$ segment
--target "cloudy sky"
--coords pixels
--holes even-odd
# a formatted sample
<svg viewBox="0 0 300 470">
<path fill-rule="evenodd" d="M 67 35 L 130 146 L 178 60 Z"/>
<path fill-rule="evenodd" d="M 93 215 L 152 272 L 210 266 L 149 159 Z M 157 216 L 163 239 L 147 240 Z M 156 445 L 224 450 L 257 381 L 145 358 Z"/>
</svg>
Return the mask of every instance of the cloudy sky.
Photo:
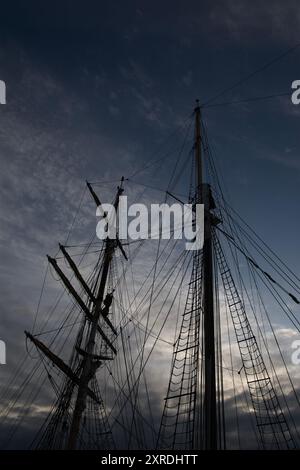
<svg viewBox="0 0 300 470">
<path fill-rule="evenodd" d="M 166 139 L 192 112 L 197 97 L 201 104 L 299 43 L 300 11 L 297 0 L 259 2 L 255 1 L 130 1 L 62 1 L 42 2 L 27 0 L 6 3 L 0 7 L 0 78 L 6 82 L 8 104 L 0 106 L 0 221 L 0 312 L 1 316 L 0 337 L 7 344 L 7 366 L 1 366 L 0 373 L 5 379 L 10 375 L 24 348 L 23 330 L 31 328 L 45 268 L 45 254 L 57 252 L 57 241 L 65 239 L 86 180 L 118 180 L 122 175 L 128 177 L 147 164 Z M 298 275 L 300 274 L 299 221 L 300 148 L 299 139 L 300 108 L 292 104 L 289 95 L 272 99 L 204 109 L 203 114 L 226 190 L 233 205 Z M 239 86 L 221 96 L 213 103 L 290 93 L 292 80 L 300 79 L 300 47 Z M 139 176 L 144 184 L 164 187 L 164 172 L 143 173 Z M 291 326 L 278 322 L 278 328 L 287 329 Z"/>
</svg>

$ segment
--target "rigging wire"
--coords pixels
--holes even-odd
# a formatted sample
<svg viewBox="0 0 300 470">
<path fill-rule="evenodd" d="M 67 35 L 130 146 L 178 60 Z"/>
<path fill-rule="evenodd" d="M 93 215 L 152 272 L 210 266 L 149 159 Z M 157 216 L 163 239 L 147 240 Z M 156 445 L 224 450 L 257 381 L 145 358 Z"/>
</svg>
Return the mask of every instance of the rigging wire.
<svg viewBox="0 0 300 470">
<path fill-rule="evenodd" d="M 211 109 L 211 108 L 227 106 L 245 103 L 261 101 L 268 100 L 285 96 L 291 96 L 291 92 L 283 92 L 281 93 L 273 94 L 269 95 L 253 97 L 236 100 L 205 105 L 202 106 L 201 109 Z"/>
<path fill-rule="evenodd" d="M 267 342 L 267 337 L 263 333 L 259 324 L 255 311 L 254 306 L 251 301 L 249 297 L 248 292 L 245 285 L 243 281 L 242 282 L 243 286 L 242 287 L 246 292 L 247 297 L 251 308 L 254 315 L 255 321 L 260 335 L 263 341 L 264 346 L 267 353 L 273 374 L 275 377 L 281 393 L 282 398 L 285 403 L 291 422 L 294 428 L 297 435 L 299 435 L 295 422 L 293 418 L 292 413 L 289 407 L 284 393 L 269 350 Z M 294 386 L 284 358 L 281 349 L 274 329 L 271 322 L 269 314 L 268 314 L 265 305 L 264 310 L 267 316 L 268 321 L 275 341 L 278 346 L 279 351 L 285 370 L 293 392 L 297 402 L 299 403 L 299 398 L 296 393 L 296 391 Z M 254 273 L 253 265 L 248 261 L 249 267 L 259 296 L 264 306 L 264 303 L 259 290 L 258 285 L 255 278 Z M 267 286 L 264 280 L 258 272 L 257 274 L 261 279 L 263 283 Z M 235 262 L 237 265 L 238 270 L 238 262 L 235 258 Z M 231 246 L 230 251 L 232 252 Z"/>
<path fill-rule="evenodd" d="M 155 159 L 152 159 L 146 166 L 145 164 L 135 171 L 129 176 L 129 179 L 133 178 L 138 174 L 149 168 L 157 163 L 158 163 L 166 159 L 170 153 L 169 151 L 168 153 Z M 192 115 L 188 115 L 185 119 L 183 123 L 177 126 L 177 128 L 170 133 L 169 137 L 165 140 L 163 144 L 159 146 L 155 153 L 162 147 L 164 146 L 164 144 L 170 140 L 173 140 L 174 137 L 177 133 L 179 129 L 184 129 L 187 125 L 187 124 L 191 119 Z M 171 155 L 173 154 L 172 152 Z"/>
<path fill-rule="evenodd" d="M 251 256 L 252 255 L 247 255 L 243 249 L 238 246 L 238 245 L 233 238 L 225 232 L 223 230 L 219 229 L 220 232 L 224 234 L 230 243 L 234 245 L 237 250 L 247 259 L 247 261 L 251 263 L 255 269 L 259 270 L 267 279 L 278 287 L 283 291 L 289 296 L 290 296 L 295 303 L 298 304 L 300 303 L 298 299 L 292 294 L 285 289 L 278 281 L 274 280 L 272 276 L 267 272 L 263 270 Z"/>
<path fill-rule="evenodd" d="M 271 357 L 269 357 L 272 369 L 276 376 L 277 380 L 277 382 L 279 385 L 286 405 L 292 422 L 296 432 L 298 434 L 292 415 L 287 403 L 277 375 L 276 372 L 274 365 L 271 359 Z M 286 372 L 289 379 L 293 391 L 294 387 L 292 381 L 290 380 L 290 376 L 284 360 L 283 356 L 280 357 L 282 357 Z M 225 203 L 225 199 L 223 195 L 221 187 L 219 186 L 220 191 L 221 195 L 221 199 L 223 200 L 223 206 Z M 227 241 L 230 246 L 230 242 L 232 242 L 233 238 L 228 237 Z M 218 177 L 219 176 L 215 175 L 215 179 L 217 180 L 217 187 L 219 184 Z M 279 346 L 279 344 L 276 337 L 274 330 L 272 330 L 274 333 L 275 340 Z M 251 268 L 252 272 L 254 267 L 253 263 L 251 263 Z M 224 217 L 221 216 L 221 219 L 224 224 Z M 225 207 L 225 214 L 229 215 Z M 270 283 L 271 281 L 269 277 L 268 276 L 267 279 Z M 231 226 L 231 223 L 229 223 L 229 226 L 232 232 Z M 214 171 L 214 166 L 212 161 L 212 167 Z M 247 261 L 249 265 L 250 263 L 250 262 L 248 258 Z M 266 348 L 269 354 L 268 348 L 266 344 Z M 248 254 L 249 259 L 252 256 Z M 262 333 L 260 330 L 260 333 L 262 336 L 264 338 Z M 272 286 L 275 291 L 275 288 L 273 284 Z M 258 274 L 260 278 L 261 277 L 259 272 Z M 280 346 L 279 348 L 280 353 L 281 351 Z M 253 308 L 252 306 L 253 314 L 254 312 Z M 219 197 L 218 199 L 218 204 L 219 202 Z M 258 327 L 259 327 L 259 324 L 257 323 Z M 249 298 L 250 303 L 251 305 L 251 302 Z M 221 232 L 223 232 L 222 229 Z M 232 258 L 235 259 L 235 257 Z M 230 249 L 231 251 L 231 246 Z M 257 288 L 258 290 L 258 285 Z M 256 321 L 257 322 L 257 318 Z"/>
<path fill-rule="evenodd" d="M 239 264 L 236 257 L 233 257 L 237 267 L 240 279 L 243 284 L 242 290 L 245 290 L 252 310 L 254 314 L 255 320 L 260 334 L 263 340 L 265 348 L 268 353 L 269 360 L 271 365 L 272 371 L 280 388 L 282 396 L 284 400 L 292 423 L 294 427 L 297 434 L 299 434 L 295 426 L 294 420 L 291 413 L 280 383 L 277 373 L 270 355 L 266 336 L 265 338 L 263 334 L 258 322 L 255 312 L 254 307 L 249 297 L 248 293 L 244 284 L 242 278 L 239 268 Z M 274 336 L 275 340 L 278 345 L 280 354 L 284 364 L 288 379 L 290 380 L 290 384 L 293 391 L 295 390 L 288 370 L 281 351 L 275 332 L 271 324 L 271 330 Z M 253 263 L 250 262 L 250 257 L 248 253 L 247 261 L 250 267 L 257 291 L 262 301 L 261 295 L 258 288 L 253 271 L 254 271 Z M 230 229 L 233 234 L 234 231 L 239 240 L 240 244 L 242 243 L 235 227 L 234 229 L 230 223 Z M 237 249 L 243 254 L 246 249 L 246 246 L 241 250 L 235 243 L 234 248 Z M 227 241 L 230 246 L 230 250 L 232 253 L 231 243 L 230 237 L 227 237 Z M 268 315 L 268 319 L 270 323 L 270 319 Z M 297 401 L 299 399 L 295 396 Z M 258 273 L 259 277 L 262 276 Z"/>
<path fill-rule="evenodd" d="M 180 262 L 182 257 L 184 261 L 189 253 L 184 250 L 181 254 L 179 259 L 175 262 L 173 267 L 169 274 L 169 280 L 173 272 L 175 272 L 176 268 L 179 269 L 177 273 L 167 296 L 164 300 L 157 315 L 151 327 L 150 331 L 152 331 L 155 326 L 160 315 L 163 310 L 164 306 L 166 303 L 172 288 L 177 280 L 180 273 Z M 165 325 L 172 308 L 173 303 L 175 302 L 176 292 L 173 299 L 173 300 L 169 309 L 157 334 L 157 336 L 149 353 L 143 364 L 142 371 L 144 369 L 149 359 L 158 340 L 157 338 L 160 337 L 162 331 Z M 184 278 L 190 264 L 190 261 L 184 271 L 184 274 L 183 278 Z M 141 354 L 141 350 L 138 354 L 134 364 L 136 364 Z M 112 406 L 111 413 L 114 409 L 115 405 Z M 167 278 L 166 283 L 169 282 Z M 139 380 L 139 377 L 136 379 Z"/>
<path fill-rule="evenodd" d="M 240 425 L 238 409 L 235 378 L 234 373 L 232 373 L 232 377 L 233 393 L 234 397 L 235 411 L 236 427 L 237 435 L 238 449 L 241 449 L 241 447 Z M 227 331 L 227 337 L 229 346 L 229 350 L 230 364 L 232 370 L 234 367 L 233 362 L 232 343 L 230 334 L 229 321 L 229 316 L 227 303 L 225 301 L 225 312 Z"/>
<path fill-rule="evenodd" d="M 280 257 L 273 251 L 270 247 L 254 230 L 238 213 L 234 208 L 230 206 L 228 202 L 224 200 L 224 203 L 229 207 L 231 211 L 235 213 L 238 218 L 263 245 L 287 270 L 290 274 L 292 276 L 300 283 L 300 277 L 296 275 Z M 281 269 L 274 261 L 274 263 L 277 267 L 283 271 L 282 267 Z M 291 278 L 289 276 L 289 279 L 293 282 Z M 270 254 L 268 258 L 270 259 Z M 232 216 L 231 214 L 231 218 L 233 218 Z M 296 286 L 297 288 L 297 284 L 295 284 Z"/>
<path fill-rule="evenodd" d="M 206 106 L 217 99 L 218 98 L 228 92 L 241 85 L 252 78 L 256 75 L 262 72 L 282 59 L 293 52 L 300 47 L 300 42 L 299 42 L 282 53 L 255 70 L 247 75 L 243 77 L 232 85 L 228 87 L 227 87 L 220 91 L 215 95 L 206 101 L 204 102 L 202 106 Z"/>
<path fill-rule="evenodd" d="M 113 272 L 113 266 L 111 273 L 112 278 L 110 282 L 114 285 L 121 283 L 120 279 L 123 278 L 123 284 L 125 293 L 124 299 L 120 292 L 119 310 L 122 317 L 120 322 L 121 328 L 121 337 L 124 327 L 130 329 L 132 324 L 135 337 L 135 342 L 138 346 L 137 350 L 138 354 L 134 362 L 133 353 L 137 352 L 131 350 L 130 338 L 132 334 L 129 330 L 127 337 L 122 338 L 124 343 L 123 348 L 123 356 L 128 356 L 125 381 L 122 384 L 122 378 L 117 373 L 117 378 L 114 377 L 111 369 L 105 364 L 113 381 L 118 381 L 119 394 L 115 388 L 116 400 L 110 411 L 111 416 L 118 399 L 121 400 L 121 396 L 125 395 L 125 400 L 122 405 L 118 415 L 114 419 L 114 423 L 124 427 L 126 416 L 122 411 L 124 407 L 128 402 L 133 408 L 133 416 L 130 424 L 128 423 L 126 431 L 130 434 L 128 441 L 128 447 L 130 447 L 134 427 L 135 438 L 140 446 L 144 437 L 144 432 L 143 423 L 138 420 L 140 417 L 151 429 L 153 434 L 154 430 L 153 421 L 149 423 L 140 415 L 138 398 L 140 383 L 144 381 L 148 403 L 150 403 L 145 372 L 145 368 L 158 341 L 162 341 L 171 345 L 160 336 L 180 290 L 180 296 L 184 277 L 189 267 L 190 261 L 185 265 L 188 256 L 183 257 L 183 252 L 179 255 L 184 258 L 181 266 L 178 261 L 172 266 L 173 271 L 169 270 L 173 276 L 178 266 L 178 272 L 168 293 L 152 325 L 150 325 L 150 310 L 154 302 L 158 297 L 164 288 L 157 278 L 161 271 L 158 267 L 158 262 L 162 257 L 163 250 L 161 250 L 159 245 L 154 265 L 149 274 L 153 274 L 150 286 L 142 300 L 137 303 L 138 294 L 133 285 L 133 301 L 130 303 L 129 292 L 127 282 L 124 276 L 128 268 L 123 268 L 123 272 L 119 278 L 117 272 Z M 163 311 L 164 306 L 168 304 L 168 299 L 177 279 L 181 272 L 184 272 L 179 288 L 172 300 L 170 309 L 165 316 L 161 327 L 158 333 L 154 333 L 154 328 L 159 317 Z M 218 351 L 218 363 L 220 364 L 219 381 L 220 387 L 223 380 L 223 367 L 221 351 Z M 155 338 L 148 356 L 144 359 L 146 344 L 150 338 Z M 70 325 L 64 325 L 69 317 L 68 315 L 61 327 L 51 331 L 53 332 L 57 331 L 56 338 L 63 328 L 76 325 L 77 321 Z M 172 184 L 174 185 L 176 170 L 180 160 L 179 155 L 176 163 L 176 167 L 172 174 L 168 187 Z M 139 316 L 146 301 L 150 295 L 149 309 L 143 313 L 141 319 Z M 218 348 L 219 350 L 221 339 L 221 323 L 218 326 Z M 95 272 L 100 262 L 100 258 L 93 271 L 93 276 L 95 276 Z M 115 365 L 117 372 L 120 365 L 117 358 Z M 136 364 L 139 364 L 137 377 L 134 369 Z M 245 250 L 244 256 L 250 264 L 250 259 Z M 146 326 L 142 325 L 142 320 L 146 315 Z M 125 387 L 127 384 L 129 388 L 129 393 L 125 394 Z M 88 251 L 77 255 L 85 257 L 88 253 Z M 35 336 L 46 333 L 48 331 L 35 334 Z M 144 334 L 143 335 L 144 340 L 141 340 L 141 330 Z M 128 267 L 132 269 L 131 259 Z M 254 266 L 252 262 L 250 267 L 252 271 Z M 75 305 L 74 303 L 69 314 L 70 315 Z M 88 432 L 92 432 L 93 428 L 90 427 Z M 140 342 L 139 344 L 137 333 L 139 334 Z M 223 416 L 223 426 L 225 424 L 225 420 Z M 33 330 L 35 327 L 36 320 L 35 318 Z M 222 433 L 225 437 L 225 428 Z M 231 363 L 231 368 L 233 371 L 233 363 Z M 270 278 L 265 278 L 271 283 Z M 130 399 L 134 394 L 134 400 Z M 261 332 L 262 337 L 264 338 L 263 332 Z M 222 418 L 220 416 L 219 421 L 221 422 Z M 89 243 L 87 251 L 91 245 Z M 85 439 L 82 434 L 81 439 Z M 216 177 L 213 173 L 212 177 Z M 78 315 L 82 314 L 79 311 Z M 129 307 L 126 306 L 128 302 Z M 135 314 L 137 318 L 134 318 Z"/>
</svg>

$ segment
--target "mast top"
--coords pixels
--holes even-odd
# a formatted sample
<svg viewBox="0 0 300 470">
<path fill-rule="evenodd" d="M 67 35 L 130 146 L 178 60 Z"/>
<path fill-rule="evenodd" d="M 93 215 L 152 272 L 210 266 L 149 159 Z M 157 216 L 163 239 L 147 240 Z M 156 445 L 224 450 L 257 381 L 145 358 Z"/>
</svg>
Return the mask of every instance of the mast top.
<svg viewBox="0 0 300 470">
<path fill-rule="evenodd" d="M 195 121 L 195 134 L 194 149 L 196 169 L 196 186 L 197 198 L 198 202 L 201 202 L 202 198 L 203 171 L 202 165 L 201 144 L 201 137 L 200 132 L 201 134 L 200 112 L 200 108 L 199 99 L 196 99 L 196 108 L 194 109 Z"/>
</svg>

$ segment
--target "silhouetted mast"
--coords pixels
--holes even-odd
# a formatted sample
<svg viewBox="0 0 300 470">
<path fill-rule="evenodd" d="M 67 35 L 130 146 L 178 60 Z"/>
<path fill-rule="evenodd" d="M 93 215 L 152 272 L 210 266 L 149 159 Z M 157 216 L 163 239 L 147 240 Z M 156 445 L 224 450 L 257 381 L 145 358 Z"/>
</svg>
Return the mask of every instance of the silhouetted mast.
<svg viewBox="0 0 300 470">
<path fill-rule="evenodd" d="M 205 380 L 203 412 L 204 412 L 204 445 L 205 449 L 216 449 L 217 445 L 217 429 L 216 406 L 216 382 L 215 359 L 214 308 L 213 271 L 212 250 L 211 215 L 210 211 L 211 205 L 210 189 L 209 185 L 203 183 L 203 171 L 201 151 L 201 136 L 200 107 L 198 101 L 195 110 L 195 150 L 196 172 L 196 193 L 197 203 L 204 203 L 204 235 L 203 258 L 203 297 L 204 333 L 204 374 Z"/>
<path fill-rule="evenodd" d="M 111 261 L 116 245 L 115 240 L 107 238 L 105 242 L 105 248 L 103 264 L 101 277 L 97 295 L 96 296 L 96 301 L 92 319 L 89 337 L 87 343 L 86 349 L 84 352 L 84 365 L 82 369 L 82 373 L 80 379 L 80 384 L 78 388 L 74 411 L 72 419 L 67 449 L 75 449 L 80 429 L 80 425 L 83 413 L 85 409 L 88 388 L 88 384 L 94 376 L 101 363 L 101 358 L 95 358 L 94 351 L 99 318 L 102 312 L 101 308 L 104 300 L 104 295 Z M 119 198 L 123 191 L 122 184 L 118 189 L 114 205 L 116 212 L 119 204 Z"/>
<path fill-rule="evenodd" d="M 198 99 L 194 111 L 194 137 L 191 154 L 193 163 L 191 177 L 190 203 L 204 205 L 204 239 L 203 248 L 191 252 L 192 267 L 180 324 L 174 341 L 170 377 L 158 435 L 154 435 L 157 449 L 201 449 L 210 450 L 226 448 L 226 437 L 223 388 L 222 331 L 220 319 L 219 289 L 218 280 L 222 281 L 225 305 L 231 317 L 240 357 L 243 373 L 246 380 L 262 448 L 295 448 L 295 443 L 274 385 L 247 314 L 243 299 L 238 290 L 219 237 L 220 233 L 242 254 L 251 265 L 275 285 L 280 285 L 250 257 L 239 244 L 229 227 L 217 227 L 226 220 L 218 197 L 218 217 L 213 213 L 216 208 L 212 195 L 210 184 L 205 182 L 203 160 L 210 166 L 210 153 L 207 135 L 201 117 L 201 109 Z M 48 261 L 83 314 L 85 321 L 77 337 L 69 363 L 65 362 L 33 334 L 26 332 L 26 336 L 36 347 L 64 376 L 63 388 L 59 391 L 57 405 L 40 442 L 47 448 L 60 448 L 75 449 L 82 445 L 82 432 L 85 427 L 86 410 L 97 417 L 98 426 L 93 445 L 106 449 L 114 448 L 113 438 L 96 378 L 96 372 L 105 361 L 118 360 L 116 342 L 118 335 L 117 328 L 108 317 L 115 286 L 111 278 L 114 274 L 113 255 L 118 247 L 126 260 L 127 256 L 117 235 L 116 239 L 105 238 L 92 283 L 84 278 L 65 246 L 60 245 L 60 250 L 72 271 L 72 279 L 66 276 L 55 258 L 48 257 Z M 140 346 L 141 364 L 138 376 L 136 378 L 129 334 L 127 351 L 122 334 L 122 327 L 119 323 L 128 388 L 128 394 L 117 384 L 125 397 L 121 409 L 126 411 L 127 400 L 133 413 L 129 434 L 129 449 L 135 427 L 137 445 L 142 445 L 145 440 L 140 431 L 143 423 L 135 420 L 138 413 L 146 421 L 137 408 L 138 400 L 139 382 L 148 359 L 144 361 L 143 355 L 147 337 Z M 97 207 L 101 210 L 101 203 L 91 184 L 87 183 L 89 191 Z M 114 201 L 114 208 L 116 213 L 123 188 L 123 177 Z M 294 295 L 281 287 L 296 304 L 300 303 Z M 72 283 L 73 276 L 77 281 L 81 290 L 77 292 Z M 126 357 L 128 353 L 131 362 L 129 370 Z M 147 326 L 144 332 L 150 335 L 152 330 Z M 101 216 L 105 219 L 109 215 L 102 210 Z M 182 202 L 178 198 L 167 191 L 167 194 Z M 205 173 L 211 175 L 211 167 Z"/>
</svg>

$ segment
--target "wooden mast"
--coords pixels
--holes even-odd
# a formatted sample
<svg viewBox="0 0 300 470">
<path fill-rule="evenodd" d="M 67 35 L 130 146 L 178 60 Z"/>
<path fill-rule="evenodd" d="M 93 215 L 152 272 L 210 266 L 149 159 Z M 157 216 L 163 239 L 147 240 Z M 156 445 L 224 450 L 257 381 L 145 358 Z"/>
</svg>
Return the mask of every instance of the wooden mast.
<svg viewBox="0 0 300 470">
<path fill-rule="evenodd" d="M 102 268 L 102 272 L 97 295 L 96 296 L 96 303 L 92 319 L 89 337 L 87 343 L 85 354 L 84 363 L 80 379 L 80 384 L 78 388 L 74 411 L 71 424 L 67 448 L 75 450 L 80 429 L 80 425 L 83 413 L 85 409 L 89 383 L 95 374 L 98 366 L 93 360 L 96 335 L 98 328 L 98 323 L 101 313 L 101 307 L 103 303 L 109 268 L 116 245 L 115 240 L 107 238 L 105 247 L 104 258 Z M 117 210 L 119 202 L 119 198 L 123 191 L 122 183 L 118 190 L 114 205 L 115 209 Z"/>
<path fill-rule="evenodd" d="M 204 449 L 211 450 L 217 448 L 217 429 L 216 396 L 215 345 L 214 320 L 214 300 L 213 277 L 212 238 L 211 212 L 210 214 L 211 204 L 210 189 L 209 185 L 203 183 L 203 168 L 201 146 L 201 119 L 198 99 L 195 110 L 195 152 L 196 174 L 196 193 L 197 203 L 203 203 L 205 215 L 204 218 L 204 235 L 203 258 L 203 293 L 202 302 L 204 318 L 204 369 L 205 385 L 203 409 L 204 413 L 204 426 L 202 439 L 204 443 Z"/>
</svg>

